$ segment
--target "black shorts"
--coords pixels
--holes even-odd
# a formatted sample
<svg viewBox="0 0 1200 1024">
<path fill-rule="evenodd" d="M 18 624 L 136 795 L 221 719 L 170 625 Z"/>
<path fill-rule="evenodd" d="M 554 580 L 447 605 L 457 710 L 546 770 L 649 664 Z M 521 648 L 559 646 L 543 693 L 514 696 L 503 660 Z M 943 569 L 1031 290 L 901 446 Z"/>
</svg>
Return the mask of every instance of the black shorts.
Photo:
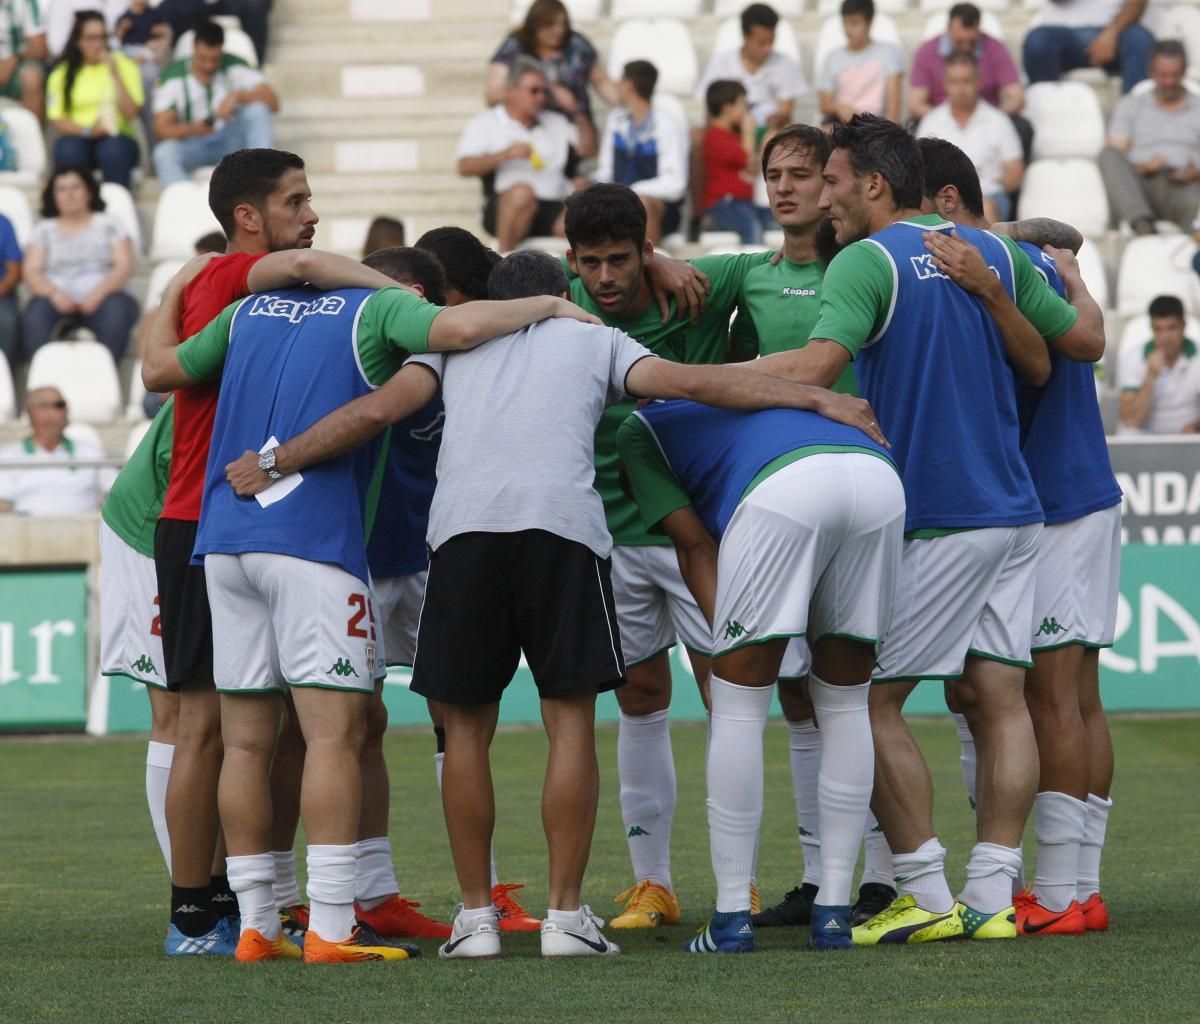
<svg viewBox="0 0 1200 1024">
<path fill-rule="evenodd" d="M 539 200 L 537 211 L 530 226 L 528 236 L 553 236 L 555 225 L 564 208 L 563 202 Z M 490 234 L 496 235 L 497 195 L 490 195 L 485 201 L 482 217 L 483 228 Z M 566 249 L 566 244 L 564 240 L 564 254 Z"/>
<path fill-rule="evenodd" d="M 465 533 L 449 539 L 431 556 L 418 633 L 411 690 L 419 695 L 449 704 L 478 705 L 497 703 L 517 668 L 523 650 L 542 698 L 611 690 L 624 682 L 625 670 L 610 579 L 610 563 L 581 544 L 544 531 L 528 530 L 514 533 Z"/>
<path fill-rule="evenodd" d="M 212 622 L 203 568 L 191 564 L 198 524 L 192 521 L 160 519 L 155 531 L 155 564 L 159 591 L 161 627 L 167 687 L 172 691 L 197 687 L 213 688 L 213 647 Z"/>
</svg>

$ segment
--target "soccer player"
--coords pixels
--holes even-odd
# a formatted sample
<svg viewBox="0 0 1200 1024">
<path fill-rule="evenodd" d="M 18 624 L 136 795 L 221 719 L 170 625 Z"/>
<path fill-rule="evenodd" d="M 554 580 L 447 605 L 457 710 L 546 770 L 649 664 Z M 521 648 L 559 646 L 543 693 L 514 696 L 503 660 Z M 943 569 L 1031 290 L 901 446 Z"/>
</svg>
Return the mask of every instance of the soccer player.
<svg viewBox="0 0 1200 1024">
<path fill-rule="evenodd" d="M 740 408 L 829 406 L 831 412 L 866 426 L 865 403 L 763 377 L 744 367 L 686 367 L 658 358 L 617 330 L 552 322 L 482 346 L 476 355 L 414 361 L 383 388 L 333 414 L 277 449 L 276 468 L 297 471 L 362 441 L 425 403 L 440 385 L 448 409 L 428 538 L 432 554 L 418 641 L 412 689 L 445 704 L 447 742 L 444 808 L 464 901 L 443 957 L 492 957 L 501 951 L 498 927 L 490 896 L 488 853 L 494 815 L 488 754 L 501 696 L 524 648 L 538 684 L 551 750 L 543 801 L 543 820 L 550 846 L 550 906 L 541 933 L 543 956 L 609 955 L 617 952 L 580 898 L 599 793 L 593 734 L 595 694 L 621 684 L 624 668 L 607 578 L 610 541 L 595 488 L 591 454 L 595 425 L 605 404 L 621 395 L 687 397 Z M 563 269 L 543 254 L 521 251 L 499 264 L 488 284 L 492 295 L 567 293 Z M 239 493 L 252 493 L 263 484 L 251 452 L 227 470 Z"/>
<path fill-rule="evenodd" d="M 230 306 L 188 344 L 173 346 L 183 272 L 168 289 L 152 335 L 157 356 L 152 372 L 161 387 L 222 378 L 195 556 L 205 560 L 214 618 L 215 681 L 220 695 L 224 754 L 220 792 L 221 815 L 229 849 L 228 874 L 242 914 L 236 959 L 247 961 L 297 957 L 301 953 L 282 933 L 273 893 L 274 861 L 269 851 L 269 771 L 282 703 L 263 696 L 290 688 L 307 749 L 300 801 L 308 840 L 308 892 L 312 910 L 302 956 L 310 963 L 405 959 L 412 949 L 390 944 L 355 919 L 354 905 L 362 788 L 360 753 L 376 671 L 375 615 L 366 563 L 367 492 L 377 451 L 365 448 L 291 480 L 278 500 L 239 501 L 225 484 L 222 467 L 246 449 L 304 429 L 323 414 L 385 382 L 409 352 L 478 345 L 494 330 L 511 330 L 573 307 L 556 299 L 474 304 L 447 311 L 399 288 L 367 289 L 391 280 L 365 266 L 327 254 L 278 254 L 260 262 L 250 273 L 250 283 L 273 291 Z M 316 287 L 335 280 L 356 282 L 358 286 L 325 293 Z M 272 473 L 273 448 L 258 457 L 265 473 Z M 274 289 L 291 284 L 298 268 L 310 287 Z"/>
<path fill-rule="evenodd" d="M 1023 452 L 1045 513 L 1046 526 L 1039 545 L 1032 635 L 1033 665 L 1025 677 L 1025 693 L 1038 743 L 1040 774 L 1034 809 L 1038 844 L 1037 871 L 1031 890 L 1016 897 L 1017 931 L 1023 935 L 1078 934 L 1107 927 L 1107 911 L 1097 889 L 1081 885 L 1081 859 L 1091 820 L 1097 861 L 1110 801 L 1111 747 L 1105 724 L 1093 739 L 1083 713 L 1090 702 L 1098 706 L 1098 651 L 1113 643 L 1118 595 L 1121 493 L 1111 470 L 1091 363 L 1103 355 L 1103 314 L 1087 290 L 1070 249 L 1040 249 L 1024 241 L 1020 245 L 1049 284 L 1095 325 L 1094 345 L 1070 348 L 1051 342 L 1051 375 L 1041 389 L 1018 381 L 1017 394 Z M 986 228 L 979 179 L 968 157 L 947 141 L 921 140 L 926 205 L 954 223 Z"/>
<path fill-rule="evenodd" d="M 876 756 L 874 810 L 891 846 L 899 896 L 890 908 L 855 929 L 855 942 L 866 943 L 1015 936 L 1011 883 L 1020 870 L 1020 838 L 1036 787 L 1034 735 L 1023 697 L 1023 668 L 1028 664 L 1034 564 L 1043 513 L 1022 457 L 1008 354 L 1044 383 L 1050 367 L 1043 338 L 1059 339 L 1076 329 L 1077 312 L 1052 294 L 1027 260 L 999 239 L 968 228 L 956 229 L 981 252 L 990 273 L 982 297 L 967 294 L 941 270 L 926 240 L 951 229 L 940 217 L 923 217 L 920 151 L 904 129 L 867 114 L 835 130 L 821 201 L 846 249 L 831 262 L 823 283 L 820 318 L 805 349 L 766 357 L 753 364 L 763 372 L 829 386 L 854 355 L 860 388 L 878 413 L 906 490 L 906 534 L 893 620 L 882 647 L 870 699 Z M 957 902 L 945 882 L 943 849 L 934 836 L 929 771 L 902 715 L 903 704 L 919 679 L 952 677 L 981 752 L 978 841 L 967 866 L 968 881 Z"/>
<path fill-rule="evenodd" d="M 145 683 L 151 708 L 151 732 L 147 750 L 145 788 L 151 820 L 169 875 L 171 854 L 165 808 L 167 788 L 174 747 L 180 698 L 166 688 L 159 614 L 159 597 L 153 557 L 154 533 L 168 482 L 175 402 L 168 398 L 110 489 L 101 510 L 100 544 L 101 562 L 101 673 Z"/>
<path fill-rule="evenodd" d="M 877 644 L 888 628 L 903 536 L 905 493 L 884 446 L 862 431 L 805 411 L 777 410 L 745 414 L 674 402 L 651 404 L 628 418 L 619 431 L 619 447 L 645 525 L 663 530 L 673 541 L 683 575 L 714 629 L 712 716 L 707 765 L 708 813 L 713 870 L 717 881 L 717 909 L 707 927 L 684 947 L 691 952 L 749 952 L 755 948 L 748 896 L 763 805 L 763 736 L 774 685 L 791 641 L 805 635 L 814 649 L 809 690 L 823 737 L 817 793 L 821 828 L 821 884 L 811 911 L 811 946 L 821 950 L 851 948 L 851 885 L 872 788 L 873 752 L 867 697 Z M 826 402 L 867 403 L 829 392 Z"/>
</svg>

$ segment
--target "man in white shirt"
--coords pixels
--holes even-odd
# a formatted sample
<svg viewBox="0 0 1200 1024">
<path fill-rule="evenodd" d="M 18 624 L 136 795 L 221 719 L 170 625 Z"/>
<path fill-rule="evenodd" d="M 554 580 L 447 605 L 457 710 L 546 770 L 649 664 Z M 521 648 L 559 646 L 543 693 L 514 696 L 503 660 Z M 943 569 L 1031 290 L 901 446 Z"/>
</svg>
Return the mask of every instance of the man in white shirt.
<svg viewBox="0 0 1200 1024">
<path fill-rule="evenodd" d="M 272 114 L 279 109 L 279 98 L 260 70 L 252 68 L 240 59 L 224 52 L 224 31 L 217 22 L 202 22 L 195 27 L 193 56 L 170 64 L 161 76 L 154 97 L 154 132 L 159 141 L 152 152 L 156 172 L 162 186 L 187 179 L 197 167 L 217 165 L 224 156 L 241 149 L 273 148 Z"/>
<path fill-rule="evenodd" d="M 75 459 L 102 459 L 106 454 L 99 446 L 86 440 L 73 440 L 64 433 L 68 421 L 67 404 L 56 387 L 44 387 L 31 390 L 26 397 L 26 409 L 31 425 L 31 435 L 23 440 L 0 448 L 0 462 L 29 461 L 29 469 L 0 469 L 0 513 L 14 513 L 20 515 L 78 515 L 97 511 L 115 476 L 115 470 L 51 465 Z"/>
<path fill-rule="evenodd" d="M 1010 194 L 1019 189 L 1024 175 L 1024 163 L 1020 139 L 1009 117 L 980 98 L 978 68 L 974 56 L 968 53 L 954 52 L 946 59 L 944 77 L 947 100 L 920 119 L 917 137 L 936 137 L 951 142 L 967 154 L 977 169 L 983 191 L 985 216 L 992 222 L 1008 220 L 1012 211 Z"/>
<path fill-rule="evenodd" d="M 1035 18 L 1035 26 L 1024 39 L 1023 64 L 1031 84 L 1058 81 L 1066 71 L 1078 68 L 1097 67 L 1122 77 L 1122 92 L 1127 92 L 1144 79 L 1154 36 L 1139 22 L 1147 6 L 1147 0 L 1044 0 Z"/>
<path fill-rule="evenodd" d="M 548 86 L 541 65 L 529 58 L 517 58 L 510 71 L 505 101 L 475 116 L 464 129 L 456 153 L 458 175 L 483 178 L 485 197 L 482 226 L 497 237 L 499 250 L 509 252 L 530 235 L 563 236 L 563 202 L 570 188 L 569 169 L 576 157 L 585 158 L 595 155 L 595 132 L 588 117 L 580 110 L 571 121 L 560 114 L 544 110 Z"/>
<path fill-rule="evenodd" d="M 1118 377 L 1121 390 L 1119 413 L 1119 433 L 1190 434 L 1200 429 L 1200 360 L 1195 343 L 1185 337 L 1185 317 L 1182 303 L 1176 296 L 1158 296 L 1150 303 L 1149 310 L 1153 339 L 1144 345 L 1128 344 L 1120 352 Z"/>
</svg>

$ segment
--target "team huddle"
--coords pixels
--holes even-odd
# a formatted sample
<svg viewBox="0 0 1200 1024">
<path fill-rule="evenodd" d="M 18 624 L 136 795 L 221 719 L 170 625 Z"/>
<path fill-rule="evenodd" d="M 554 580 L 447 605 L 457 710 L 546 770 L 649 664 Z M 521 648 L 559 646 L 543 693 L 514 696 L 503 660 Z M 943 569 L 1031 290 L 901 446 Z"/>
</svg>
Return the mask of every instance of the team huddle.
<svg viewBox="0 0 1200 1024">
<path fill-rule="evenodd" d="M 310 249 L 316 219 L 300 159 L 271 149 L 233 153 L 213 173 L 209 203 L 231 242 L 225 255 L 194 260 L 170 283 L 146 343 L 145 386 L 174 393 L 115 485 L 103 511 L 102 668 L 147 682 L 155 721 L 147 761 L 147 799 L 173 883 L 165 953 L 352 963 L 417 955 L 404 938 L 439 937 L 442 958 L 496 958 L 506 931 L 539 930 L 543 957 L 619 954 L 582 894 L 600 791 L 594 732 L 596 694 L 613 689 L 620 706 L 617 774 L 633 877 L 609 930 L 679 924 L 669 842 L 676 799 L 667 650 L 682 638 L 710 714 L 706 785 L 716 910 L 686 952 L 753 952 L 756 927 L 807 924 L 812 948 L 1077 933 L 1108 927 L 1098 882 L 1113 757 L 1098 691 L 1098 649 L 1113 643 L 1119 562 L 1119 493 L 1109 464 L 1090 364 L 1104 352 L 1103 319 L 1072 258 L 1079 236 L 1056 221 L 987 225 L 976 170 L 957 148 L 863 114 L 832 133 L 793 124 L 767 141 L 761 164 L 784 249 L 675 262 L 653 252 L 640 199 L 623 185 L 591 185 L 566 202 L 566 264 L 529 250 L 501 259 L 457 228 L 355 261 Z M 401 896 L 389 839 L 382 680 L 389 665 L 412 666 L 412 691 L 427 699 L 438 743 L 436 765 L 461 904 L 449 925 L 428 918 Z M 537 686 L 550 747 L 541 810 L 549 851 L 548 907 L 542 919 L 527 914 L 491 856 L 494 804 L 489 754 L 502 694 L 524 653 Z M 944 680 L 978 832 L 961 891 L 951 893 L 934 827 L 931 776 L 901 712 L 920 680 Z M 759 907 L 756 861 L 763 802 L 763 732 L 777 684 L 787 728 L 805 874 L 776 907 Z M 1027 887 L 1019 844 L 1030 810 L 1035 810 L 1037 871 Z M 307 906 L 299 893 L 292 850 L 300 818 L 307 832 Z M 865 869 L 856 894 L 853 871 L 865 842 Z"/>
</svg>

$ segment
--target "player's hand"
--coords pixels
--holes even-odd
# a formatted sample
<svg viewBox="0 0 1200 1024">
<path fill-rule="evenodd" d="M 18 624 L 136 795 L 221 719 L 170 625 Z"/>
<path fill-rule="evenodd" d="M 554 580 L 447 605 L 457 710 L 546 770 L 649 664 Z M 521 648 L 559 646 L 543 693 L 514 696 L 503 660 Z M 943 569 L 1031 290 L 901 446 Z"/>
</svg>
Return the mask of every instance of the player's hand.
<svg viewBox="0 0 1200 1024">
<path fill-rule="evenodd" d="M 1075 253 L 1068 249 L 1058 248 L 1048 245 L 1042 246 L 1042 251 L 1053 259 L 1060 276 L 1064 279 L 1081 277 L 1077 259 Z"/>
<path fill-rule="evenodd" d="M 598 317 L 588 312 L 569 300 L 561 298 L 555 298 L 554 312 L 550 313 L 552 317 L 573 319 L 581 322 L 603 326 L 603 321 Z"/>
<path fill-rule="evenodd" d="M 1104 67 L 1110 65 L 1116 58 L 1117 54 L 1119 35 L 1110 27 L 1100 32 L 1085 49 L 1090 64 L 1095 67 Z"/>
<path fill-rule="evenodd" d="M 670 321 L 670 299 L 675 299 L 678 317 L 696 323 L 705 309 L 711 284 L 706 274 L 684 261 L 667 258 L 656 255 L 645 262 L 645 272 L 654 298 L 658 303 L 662 323 Z"/>
<path fill-rule="evenodd" d="M 927 232 L 924 236 L 925 247 L 931 254 L 936 267 L 967 292 L 982 296 L 998 284 L 998 279 L 988 266 L 977 248 L 959 237 L 957 233 Z"/>
<path fill-rule="evenodd" d="M 870 438 L 885 447 L 891 448 L 878 424 L 875 414 L 869 402 L 864 399 L 832 391 L 824 391 L 816 411 L 828 418 L 858 428 Z"/>
<path fill-rule="evenodd" d="M 207 265 L 210 260 L 216 257 L 217 253 L 205 253 L 191 258 L 176 274 L 169 283 L 168 287 L 174 287 L 182 291 Z"/>
<path fill-rule="evenodd" d="M 579 111 L 580 105 L 574 94 L 565 86 L 560 83 L 555 83 L 549 89 L 560 112 L 569 118 Z"/>
<path fill-rule="evenodd" d="M 259 453 L 247 450 L 239 459 L 226 465 L 225 470 L 227 480 L 239 497 L 250 498 L 269 487 L 273 481 L 259 466 Z"/>
</svg>

